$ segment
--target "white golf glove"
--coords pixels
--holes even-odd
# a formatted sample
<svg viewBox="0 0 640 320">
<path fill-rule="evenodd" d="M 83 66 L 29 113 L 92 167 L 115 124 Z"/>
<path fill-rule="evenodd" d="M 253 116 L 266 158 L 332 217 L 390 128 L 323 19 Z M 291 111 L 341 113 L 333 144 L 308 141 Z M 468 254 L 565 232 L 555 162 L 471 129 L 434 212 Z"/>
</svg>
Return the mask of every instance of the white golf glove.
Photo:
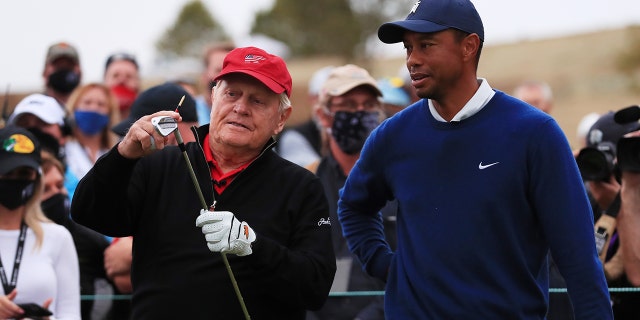
<svg viewBox="0 0 640 320">
<path fill-rule="evenodd" d="M 256 240 L 256 234 L 246 222 L 242 222 L 237 219 L 232 212 L 226 211 L 210 211 L 202 209 L 196 221 L 196 226 L 201 228 L 210 251 L 215 252 L 229 253 L 241 256 L 250 255 L 252 252 L 251 243 Z"/>
</svg>

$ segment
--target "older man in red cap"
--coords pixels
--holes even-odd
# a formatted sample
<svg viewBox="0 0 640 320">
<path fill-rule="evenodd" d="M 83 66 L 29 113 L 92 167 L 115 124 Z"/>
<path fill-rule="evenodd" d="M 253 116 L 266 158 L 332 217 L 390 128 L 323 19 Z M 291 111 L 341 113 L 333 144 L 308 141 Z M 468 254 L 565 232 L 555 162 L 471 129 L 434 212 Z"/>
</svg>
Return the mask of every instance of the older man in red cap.
<svg viewBox="0 0 640 320">
<path fill-rule="evenodd" d="M 197 140 L 182 147 L 192 164 L 203 198 L 210 208 L 204 211 L 179 147 L 167 146 L 167 140 L 151 122 L 154 117 L 165 116 L 180 120 L 179 113 L 164 111 L 142 117 L 133 124 L 122 141 L 100 160 L 78 185 L 72 204 L 72 216 L 77 221 L 110 236 L 133 236 L 133 319 L 212 319 L 239 319 L 250 315 L 267 319 L 305 319 L 305 310 L 320 308 L 327 298 L 335 272 L 335 257 L 332 249 L 328 205 L 320 181 L 310 172 L 281 158 L 270 150 L 275 142 L 272 137 L 282 130 L 291 112 L 290 96 L 292 81 L 285 63 L 281 58 L 254 47 L 233 49 L 225 58 L 222 71 L 216 78 L 210 124 L 192 130 Z M 237 282 L 237 291 L 225 267 L 226 257 Z"/>
</svg>

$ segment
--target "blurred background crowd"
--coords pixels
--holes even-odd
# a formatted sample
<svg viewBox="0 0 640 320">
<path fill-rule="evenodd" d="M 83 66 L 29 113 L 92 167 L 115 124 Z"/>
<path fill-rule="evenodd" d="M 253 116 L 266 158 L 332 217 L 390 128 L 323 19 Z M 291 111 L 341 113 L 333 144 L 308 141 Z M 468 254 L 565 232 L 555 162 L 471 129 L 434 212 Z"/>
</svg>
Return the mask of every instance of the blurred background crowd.
<svg viewBox="0 0 640 320">
<path fill-rule="evenodd" d="M 365 84 L 379 103 L 380 120 L 389 117 L 416 101 L 402 56 L 386 56 L 367 53 L 367 39 L 381 21 L 405 15 L 387 1 L 370 1 L 391 8 L 383 13 L 350 6 L 348 1 L 329 1 L 322 4 L 277 0 L 272 8 L 257 14 L 252 29 L 270 36 L 269 40 L 253 38 L 254 43 L 234 42 L 201 1 L 188 2 L 183 6 L 174 23 L 155 44 L 165 67 L 147 73 L 133 50 L 116 48 L 107 56 L 87 56 L 82 52 L 93 44 L 62 38 L 51 39 L 38 61 L 13 61 L 14 64 L 33 64 L 42 66 L 39 90 L 13 90 L 8 82 L 6 89 L 0 88 L 1 128 L 10 125 L 29 129 L 42 146 L 42 168 L 46 177 L 42 208 L 47 217 L 67 228 L 73 237 L 79 259 L 81 294 L 85 296 L 130 294 L 132 289 L 129 277 L 132 239 L 107 237 L 76 224 L 68 218 L 68 207 L 77 183 L 99 158 L 116 144 L 136 119 L 160 110 L 173 110 L 182 96 L 188 97 L 180 110 L 185 125 L 183 137 L 192 137 L 185 127 L 208 123 L 213 79 L 221 69 L 224 55 L 237 46 L 256 45 L 286 57 L 293 76 L 293 114 L 275 150 L 285 158 L 306 167 L 322 176 L 323 164 L 345 150 L 331 145 L 331 124 L 323 121 L 322 90 L 341 65 L 354 64 L 370 78 Z M 493 86 L 537 107 L 557 120 L 574 150 L 593 206 L 595 231 L 604 237 L 601 257 L 611 286 L 638 286 L 640 282 L 626 278 L 615 220 L 624 204 L 616 146 L 623 136 L 640 128 L 633 112 L 622 123 L 614 121 L 614 113 L 640 102 L 640 26 L 628 26 L 623 28 L 545 39 L 486 46 L 478 74 L 491 80 Z M 125 319 L 130 308 L 128 299 L 87 299 L 81 302 L 82 319 Z M 564 319 L 571 306 L 564 294 L 554 294 L 549 319 Z M 630 310 L 617 310 L 620 320 L 625 314 L 638 315 L 637 307 L 627 301 L 638 297 L 633 293 L 612 295 L 613 304 Z M 100 60 L 101 79 L 88 81 L 82 76 L 87 73 L 84 62 Z M 555 274 L 551 263 L 552 287 L 563 288 L 562 275 Z M 326 186 L 328 193 L 337 191 L 338 186 Z M 383 288 L 374 283 L 365 288 L 372 290 Z M 346 178 L 350 165 L 341 163 Z M 316 12 L 332 12 L 330 18 Z M 384 223 L 394 221 L 392 212 Z M 341 291 L 354 289 L 345 284 Z M 364 84 L 356 83 L 349 90 Z"/>
</svg>

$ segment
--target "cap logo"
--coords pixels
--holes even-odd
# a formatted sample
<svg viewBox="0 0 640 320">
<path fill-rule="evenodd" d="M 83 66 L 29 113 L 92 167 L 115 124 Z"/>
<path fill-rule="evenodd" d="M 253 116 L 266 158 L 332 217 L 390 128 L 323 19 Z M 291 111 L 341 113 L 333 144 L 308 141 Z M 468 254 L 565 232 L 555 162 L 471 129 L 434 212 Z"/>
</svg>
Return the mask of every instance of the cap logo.
<svg viewBox="0 0 640 320">
<path fill-rule="evenodd" d="M 603 136 L 604 135 L 602 131 L 598 129 L 593 129 L 589 134 L 589 139 L 590 143 L 595 144 L 602 142 Z"/>
<path fill-rule="evenodd" d="M 30 105 L 43 105 L 43 102 L 39 100 L 31 100 L 26 102 Z"/>
<path fill-rule="evenodd" d="M 410 12 L 410 14 L 411 14 L 415 13 L 417 9 L 420 4 L 421 1 L 417 1 L 413 6 Z"/>
<path fill-rule="evenodd" d="M 258 63 L 261 61 L 263 61 L 267 59 L 261 55 L 247 54 L 244 59 L 244 62 L 247 63 Z"/>
<path fill-rule="evenodd" d="M 2 142 L 2 147 L 5 151 L 9 152 L 18 153 L 29 154 L 34 152 L 35 148 L 33 141 L 26 136 L 22 134 L 13 134 Z"/>
</svg>

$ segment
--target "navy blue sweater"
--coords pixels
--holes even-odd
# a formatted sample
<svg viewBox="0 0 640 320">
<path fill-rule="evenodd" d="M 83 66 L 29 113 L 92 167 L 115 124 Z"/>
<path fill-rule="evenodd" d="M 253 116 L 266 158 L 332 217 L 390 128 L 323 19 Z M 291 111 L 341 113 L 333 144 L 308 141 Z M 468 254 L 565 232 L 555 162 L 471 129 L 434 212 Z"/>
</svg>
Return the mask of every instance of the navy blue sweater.
<svg viewBox="0 0 640 320">
<path fill-rule="evenodd" d="M 421 100 L 383 123 L 371 134 L 356 165 L 349 175 L 339 201 L 339 218 L 350 248 L 359 257 L 370 274 L 387 280 L 385 310 L 387 319 L 542 319 L 546 315 L 548 296 L 548 269 L 546 257 L 550 249 L 566 281 L 577 319 L 612 319 L 606 282 L 596 253 L 591 209 L 574 159 L 564 134 L 553 119 L 532 107 L 497 90 L 489 103 L 474 116 L 459 122 L 438 122 L 430 113 L 426 100 Z M 397 230 L 398 241 L 396 254 L 392 253 L 382 239 L 383 234 L 375 214 L 387 201 L 394 198 L 398 199 Z"/>
</svg>

